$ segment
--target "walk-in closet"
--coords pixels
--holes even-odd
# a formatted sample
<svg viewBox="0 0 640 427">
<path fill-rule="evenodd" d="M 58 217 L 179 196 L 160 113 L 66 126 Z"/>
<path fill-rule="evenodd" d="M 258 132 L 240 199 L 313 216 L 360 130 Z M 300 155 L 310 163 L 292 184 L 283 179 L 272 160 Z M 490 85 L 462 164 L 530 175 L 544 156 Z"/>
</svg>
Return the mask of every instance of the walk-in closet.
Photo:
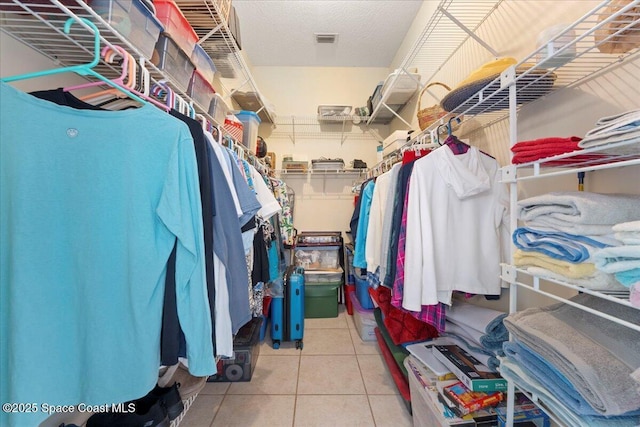
<svg viewBox="0 0 640 427">
<path fill-rule="evenodd" d="M 636 427 L 640 425 L 640 15 L 640 0 L 0 0 L 0 426 L 15 427 L 352 427 Z"/>
</svg>

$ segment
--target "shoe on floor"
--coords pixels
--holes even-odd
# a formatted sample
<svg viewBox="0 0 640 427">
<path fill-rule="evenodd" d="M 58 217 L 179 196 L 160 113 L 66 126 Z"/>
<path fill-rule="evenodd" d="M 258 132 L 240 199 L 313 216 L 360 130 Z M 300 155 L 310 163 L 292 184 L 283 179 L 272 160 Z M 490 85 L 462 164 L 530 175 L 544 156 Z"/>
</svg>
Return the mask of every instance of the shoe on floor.
<svg viewBox="0 0 640 427">
<path fill-rule="evenodd" d="M 180 363 L 169 367 L 168 367 L 158 379 L 158 385 L 161 387 L 167 387 L 171 384 L 177 383 L 179 386 L 179 391 L 180 395 L 184 401 L 199 393 L 203 389 L 206 384 L 207 377 L 197 377 L 190 374 L 187 367 Z"/>
<path fill-rule="evenodd" d="M 173 420 L 179 416 L 184 409 L 183 398 L 178 389 L 180 387 L 178 383 L 173 383 L 173 385 L 169 387 L 162 387 L 158 385 L 143 399 L 148 398 L 152 400 L 158 400 L 162 402 L 167 411 L 168 416 L 170 420 Z"/>
</svg>

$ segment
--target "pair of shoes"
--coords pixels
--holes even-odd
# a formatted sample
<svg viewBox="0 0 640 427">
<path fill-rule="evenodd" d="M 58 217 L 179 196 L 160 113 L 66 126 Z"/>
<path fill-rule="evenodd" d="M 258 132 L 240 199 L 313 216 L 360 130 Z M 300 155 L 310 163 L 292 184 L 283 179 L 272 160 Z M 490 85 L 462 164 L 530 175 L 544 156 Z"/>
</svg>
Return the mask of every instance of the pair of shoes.
<svg viewBox="0 0 640 427">
<path fill-rule="evenodd" d="M 114 426 L 123 427 L 170 427 L 170 421 L 178 417 L 183 410 L 184 406 L 180 395 L 178 391 L 178 384 L 168 387 L 161 387 L 157 386 L 144 397 L 126 403 L 122 406 L 126 409 L 132 408 L 132 412 L 106 412 L 98 413 L 90 417 L 86 425 L 88 427 L 110 427 Z"/>
<path fill-rule="evenodd" d="M 190 374 L 187 367 L 180 362 L 177 364 L 166 368 L 161 371 L 158 381 L 158 385 L 161 387 L 166 387 L 170 384 L 178 384 L 181 397 L 185 401 L 197 394 L 206 386 L 207 377 L 197 377 Z"/>
</svg>

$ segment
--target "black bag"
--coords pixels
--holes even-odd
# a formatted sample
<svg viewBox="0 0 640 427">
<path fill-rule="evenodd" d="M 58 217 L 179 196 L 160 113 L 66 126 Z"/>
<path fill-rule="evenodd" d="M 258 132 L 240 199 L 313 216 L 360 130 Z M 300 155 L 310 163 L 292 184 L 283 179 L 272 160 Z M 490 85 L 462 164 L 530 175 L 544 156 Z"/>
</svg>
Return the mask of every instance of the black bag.
<svg viewBox="0 0 640 427">
<path fill-rule="evenodd" d="M 267 154 L 267 145 L 263 138 L 259 136 L 258 136 L 256 148 L 256 153 L 255 153 L 258 158 L 264 158 Z"/>
<path fill-rule="evenodd" d="M 356 169 L 366 169 L 367 167 L 367 163 L 359 159 L 354 159 L 352 163 L 353 168 Z"/>
</svg>

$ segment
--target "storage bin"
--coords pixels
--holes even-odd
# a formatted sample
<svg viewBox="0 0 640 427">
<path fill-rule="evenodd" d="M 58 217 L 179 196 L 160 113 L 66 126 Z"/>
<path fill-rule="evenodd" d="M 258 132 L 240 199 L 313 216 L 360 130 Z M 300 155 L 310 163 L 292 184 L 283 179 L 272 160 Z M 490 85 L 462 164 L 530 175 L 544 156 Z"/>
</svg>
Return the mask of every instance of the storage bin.
<svg viewBox="0 0 640 427">
<path fill-rule="evenodd" d="M 373 309 L 365 310 L 359 303 L 354 291 L 352 291 L 348 298 L 352 301 L 353 309 L 354 324 L 359 335 L 363 341 L 376 341 L 375 330 L 377 326 L 374 316 Z"/>
<path fill-rule="evenodd" d="M 356 298 L 355 293 L 355 284 L 345 284 L 344 287 L 345 303 L 347 312 L 349 315 L 353 315 L 353 302 Z"/>
<path fill-rule="evenodd" d="M 154 5 L 156 9 L 156 16 L 164 26 L 164 31 L 170 35 L 182 50 L 190 56 L 191 55 L 198 40 L 198 36 L 189 23 L 179 8 L 173 0 L 155 0 Z"/>
<path fill-rule="evenodd" d="M 325 270 L 305 270 L 305 283 L 314 283 L 337 284 L 341 286 L 344 273 L 341 267 L 337 269 Z"/>
<path fill-rule="evenodd" d="M 224 100 L 220 95 L 216 93 L 211 100 L 208 111 L 210 115 L 217 124 L 222 125 L 225 123 L 225 119 L 228 114 L 230 109 Z"/>
<path fill-rule="evenodd" d="M 172 38 L 163 32 L 159 38 L 153 55 L 151 61 L 155 65 L 161 70 L 165 71 L 168 76 L 172 78 L 172 82 L 182 91 L 187 91 L 189 84 L 195 68 L 188 55 L 182 51 Z"/>
<path fill-rule="evenodd" d="M 296 247 L 294 255 L 296 265 L 304 267 L 305 270 L 324 270 L 331 269 L 336 270 L 340 266 L 339 261 L 339 246 L 313 246 L 311 247 Z"/>
<path fill-rule="evenodd" d="M 241 110 L 239 113 L 236 113 L 236 117 L 242 122 L 243 126 L 243 136 L 242 141 L 243 145 L 251 150 L 255 151 L 255 149 L 257 142 L 259 125 L 261 121 L 257 114 L 252 111 Z"/>
<path fill-rule="evenodd" d="M 406 131 L 398 130 L 400 131 L 395 131 L 388 137 L 383 141 L 383 156 L 386 156 L 392 152 L 396 150 L 401 149 L 407 142 L 407 138 L 410 132 Z"/>
<path fill-rule="evenodd" d="M 206 52 L 200 45 L 196 44 L 192 54 L 191 59 L 195 66 L 196 70 L 200 72 L 203 76 L 209 83 L 213 83 L 214 77 L 217 70 L 213 61 L 210 56 Z"/>
<path fill-rule="evenodd" d="M 340 284 L 315 284 L 305 283 L 305 318 L 323 318 L 338 317 L 338 291 Z"/>
<path fill-rule="evenodd" d="M 192 76 L 187 93 L 196 103 L 205 108 L 209 107 L 215 93 L 215 89 L 212 85 L 199 71 L 195 70 Z"/>
<path fill-rule="evenodd" d="M 243 382 L 250 381 L 256 365 L 260 350 L 259 344 L 263 319 L 263 317 L 256 317 L 240 328 L 233 341 L 234 359 L 220 359 L 217 364 L 217 374 L 208 378 L 207 382 Z"/>
<path fill-rule="evenodd" d="M 340 231 L 301 231 L 296 237 L 296 246 L 302 247 L 303 246 L 325 246 L 342 245 L 342 236 Z"/>
<path fill-rule="evenodd" d="M 155 46 L 160 34 L 163 30 L 162 24 L 144 4 L 141 0 L 90 0 L 88 3 L 94 11 L 109 23 L 114 29 L 131 43 L 146 59 L 151 59 Z"/>
<path fill-rule="evenodd" d="M 243 138 L 243 124 L 239 121 L 235 115 L 229 114 L 225 118 L 223 127 L 227 132 L 236 142 L 240 143 Z"/>
<path fill-rule="evenodd" d="M 569 24 L 559 24 L 546 29 L 538 36 L 537 43 L 537 48 L 541 50 L 536 54 L 536 62 L 539 63 L 545 61 L 543 65 L 546 68 L 552 68 L 561 66 L 571 61 L 575 58 L 576 52 L 575 44 L 568 47 L 561 53 L 557 52 L 572 42 L 576 37 L 575 30 L 570 30 L 561 36 L 557 37 L 566 30 Z"/>
<path fill-rule="evenodd" d="M 364 277 L 357 275 L 355 276 L 356 290 L 356 296 L 362 308 L 367 309 L 373 309 L 374 305 L 370 295 L 368 291 L 369 289 L 369 285 L 365 275 Z"/>
</svg>

